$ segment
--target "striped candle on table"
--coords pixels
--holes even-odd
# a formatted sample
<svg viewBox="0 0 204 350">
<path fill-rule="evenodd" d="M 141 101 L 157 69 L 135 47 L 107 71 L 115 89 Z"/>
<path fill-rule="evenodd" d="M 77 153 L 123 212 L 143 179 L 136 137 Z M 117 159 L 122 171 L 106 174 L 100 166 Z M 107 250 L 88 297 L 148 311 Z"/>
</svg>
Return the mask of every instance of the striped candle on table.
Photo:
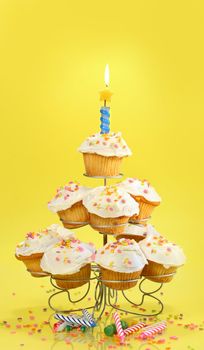
<svg viewBox="0 0 204 350">
<path fill-rule="evenodd" d="M 139 336 L 140 339 L 145 339 L 150 338 L 156 334 L 161 333 L 167 326 L 166 322 L 164 321 L 162 322 L 160 322 L 152 325 L 146 328 Z"/>
<path fill-rule="evenodd" d="M 141 322 L 137 324 L 132 326 L 125 329 L 124 332 L 125 336 L 128 335 L 132 334 L 132 333 L 136 332 L 145 327 L 146 327 L 146 324 L 143 322 Z"/>
<path fill-rule="evenodd" d="M 123 330 L 122 327 L 120 320 L 120 318 L 117 312 L 116 311 L 113 315 L 113 317 L 115 322 L 118 338 L 119 336 L 121 344 L 123 342 L 124 342 L 125 335 Z"/>
</svg>

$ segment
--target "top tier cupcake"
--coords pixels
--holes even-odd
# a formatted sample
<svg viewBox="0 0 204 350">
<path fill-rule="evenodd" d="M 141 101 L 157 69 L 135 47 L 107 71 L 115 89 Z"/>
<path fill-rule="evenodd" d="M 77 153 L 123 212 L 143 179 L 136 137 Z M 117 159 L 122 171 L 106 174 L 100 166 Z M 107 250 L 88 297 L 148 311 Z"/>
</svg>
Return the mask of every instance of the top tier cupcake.
<svg viewBox="0 0 204 350">
<path fill-rule="evenodd" d="M 124 231 L 125 225 L 133 214 L 139 214 L 139 206 L 129 194 L 116 186 L 101 186 L 92 190 L 84 197 L 83 202 L 84 205 L 90 214 L 90 225 L 98 231 L 105 233 L 119 233 Z"/>
<path fill-rule="evenodd" d="M 128 192 L 135 200 L 139 203 L 140 209 L 139 215 L 134 215 L 131 219 L 132 222 L 137 223 L 145 223 L 146 221 L 150 216 L 154 208 L 160 204 L 161 200 L 160 196 L 158 194 L 155 189 L 151 186 L 149 182 L 145 180 L 142 181 L 136 178 L 128 178 L 125 180 L 117 184 L 119 188 L 121 188 Z"/>
<path fill-rule="evenodd" d="M 59 215 L 60 219 L 63 223 L 64 227 L 69 228 L 73 228 L 82 226 L 87 223 L 89 219 L 87 210 L 83 207 L 82 201 L 84 197 L 90 189 L 84 186 L 81 186 L 78 182 L 70 181 L 63 188 L 62 186 L 58 189 L 56 194 L 54 198 L 48 203 L 48 208 L 53 212 Z"/>
<path fill-rule="evenodd" d="M 111 132 L 107 134 L 102 134 L 98 133 L 91 136 L 86 139 L 81 145 L 78 150 L 83 154 L 85 167 L 87 175 L 92 176 L 114 176 L 119 175 L 119 168 L 123 157 L 128 156 L 132 154 L 129 148 L 126 143 L 122 137 L 120 132 L 115 133 Z"/>
</svg>

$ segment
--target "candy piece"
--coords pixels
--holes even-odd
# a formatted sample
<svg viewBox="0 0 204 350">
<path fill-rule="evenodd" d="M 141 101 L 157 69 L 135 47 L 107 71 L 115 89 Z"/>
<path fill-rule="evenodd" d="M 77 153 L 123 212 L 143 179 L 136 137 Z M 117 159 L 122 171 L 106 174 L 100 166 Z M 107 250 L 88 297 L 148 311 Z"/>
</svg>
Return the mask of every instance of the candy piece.
<svg viewBox="0 0 204 350">
<path fill-rule="evenodd" d="M 88 327 L 82 326 L 80 328 L 83 333 L 86 332 L 87 328 Z"/>
<path fill-rule="evenodd" d="M 125 320 L 121 320 L 121 325 L 123 329 L 123 330 L 128 328 L 128 324 Z"/>
<path fill-rule="evenodd" d="M 104 332 L 106 336 L 114 336 L 112 335 L 116 334 L 116 326 L 112 324 L 113 325 L 110 325 L 104 328 Z"/>
<path fill-rule="evenodd" d="M 114 336 L 112 335 L 117 334 L 116 326 L 115 324 L 111 324 L 111 325 L 105 327 L 104 329 L 104 333 L 108 336 Z M 128 327 L 128 325 L 126 321 L 125 320 L 121 320 L 121 325 L 123 329 L 129 328 Z"/>
<path fill-rule="evenodd" d="M 65 329 L 67 331 L 71 331 L 72 329 L 73 328 L 69 325 L 67 325 Z"/>
<path fill-rule="evenodd" d="M 59 327 L 59 326 L 63 323 L 59 321 L 59 322 L 54 323 L 53 327 L 53 331 L 56 332 L 57 332 Z"/>
</svg>

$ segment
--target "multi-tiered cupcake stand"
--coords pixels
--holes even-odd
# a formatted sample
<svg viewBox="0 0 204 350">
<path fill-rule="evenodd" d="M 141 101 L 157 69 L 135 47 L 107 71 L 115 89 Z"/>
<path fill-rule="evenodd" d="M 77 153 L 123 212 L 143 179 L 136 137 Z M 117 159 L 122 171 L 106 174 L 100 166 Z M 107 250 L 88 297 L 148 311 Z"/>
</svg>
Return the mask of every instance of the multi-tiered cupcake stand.
<svg viewBox="0 0 204 350">
<path fill-rule="evenodd" d="M 91 310 L 95 319 L 99 320 L 102 316 L 107 307 L 109 307 L 130 314 L 138 316 L 157 316 L 163 311 L 164 305 L 157 295 L 155 294 L 161 290 L 163 283 L 156 283 L 156 287 L 150 291 L 145 290 L 145 286 L 149 276 L 141 277 L 133 280 L 125 281 L 131 283 L 139 282 L 135 287 L 131 288 L 131 299 L 126 290 L 119 290 L 107 287 L 104 283 L 105 281 L 101 279 L 100 267 L 95 264 L 92 264 L 92 274 L 89 280 L 83 280 L 86 284 L 86 289 L 78 299 L 72 298 L 72 292 L 77 290 L 75 289 L 70 290 L 58 287 L 55 282 L 56 276 L 49 275 L 51 284 L 54 288 L 54 293 L 49 297 L 48 302 L 49 306 L 53 311 L 65 313 L 80 311 L 85 308 Z M 59 295 L 65 295 L 69 304 L 69 308 L 58 308 L 55 306 L 56 300 Z M 120 178 L 124 175 L 106 177 L 100 176 L 89 176 L 85 173 L 84 176 L 99 179 L 103 179 L 104 185 L 105 187 L 107 184 L 107 180 Z M 88 296 L 91 289 L 91 284 L 95 285 L 94 300 L 93 305 L 87 305 L 87 296 Z M 148 311 L 142 307 L 148 298 L 152 301 L 154 301 L 154 304 L 151 303 L 151 310 Z M 119 294 L 124 298 L 119 300 L 124 303 L 131 308 L 130 310 L 125 307 L 121 307 L 118 305 L 119 299 Z M 108 234 L 99 232 L 103 238 L 103 246 L 108 242 Z M 140 301 L 136 303 L 136 287 L 140 295 Z M 76 304 L 86 301 L 83 307 L 76 307 Z M 159 278 L 172 276 L 174 273 L 165 275 L 156 276 Z M 66 224 L 79 225 L 79 222 L 66 222 Z M 114 280 L 110 282 L 116 284 L 122 282 Z M 78 283 L 79 280 L 68 281 L 68 282 Z M 84 223 L 85 226 L 88 222 Z M 131 300 L 132 297 L 135 300 Z M 148 306 L 149 310 L 150 306 Z M 136 309 L 136 311 L 132 310 Z"/>
</svg>

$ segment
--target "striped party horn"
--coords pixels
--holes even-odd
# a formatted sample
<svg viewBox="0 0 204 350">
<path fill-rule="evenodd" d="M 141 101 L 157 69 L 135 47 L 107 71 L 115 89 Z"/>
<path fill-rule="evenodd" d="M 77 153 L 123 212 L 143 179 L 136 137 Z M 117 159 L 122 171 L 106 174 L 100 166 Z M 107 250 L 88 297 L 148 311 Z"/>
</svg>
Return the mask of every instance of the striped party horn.
<svg viewBox="0 0 204 350">
<path fill-rule="evenodd" d="M 82 310 L 82 311 L 84 318 L 85 318 L 89 321 L 95 323 L 95 321 L 91 314 L 85 309 Z"/>
<path fill-rule="evenodd" d="M 142 332 L 139 336 L 140 339 L 145 339 L 150 338 L 156 334 L 161 333 L 167 326 L 166 322 L 165 321 L 163 322 L 157 323 L 150 326 Z"/>
<path fill-rule="evenodd" d="M 120 340 L 120 343 L 123 343 L 124 341 L 125 336 L 120 320 L 120 318 L 117 312 L 116 311 L 113 315 L 113 317 L 114 319 L 117 332 L 117 334 Z"/>
<path fill-rule="evenodd" d="M 132 326 L 125 329 L 124 332 L 125 336 L 128 335 L 129 335 L 136 332 L 145 327 L 146 327 L 146 324 L 143 322 L 141 322 L 137 324 Z"/>
<path fill-rule="evenodd" d="M 71 326 L 82 326 L 91 327 L 95 327 L 95 322 L 91 322 L 85 318 L 81 317 L 77 315 L 66 315 L 66 316 L 59 314 L 55 314 L 55 318 L 59 320 L 65 321 Z"/>
</svg>

